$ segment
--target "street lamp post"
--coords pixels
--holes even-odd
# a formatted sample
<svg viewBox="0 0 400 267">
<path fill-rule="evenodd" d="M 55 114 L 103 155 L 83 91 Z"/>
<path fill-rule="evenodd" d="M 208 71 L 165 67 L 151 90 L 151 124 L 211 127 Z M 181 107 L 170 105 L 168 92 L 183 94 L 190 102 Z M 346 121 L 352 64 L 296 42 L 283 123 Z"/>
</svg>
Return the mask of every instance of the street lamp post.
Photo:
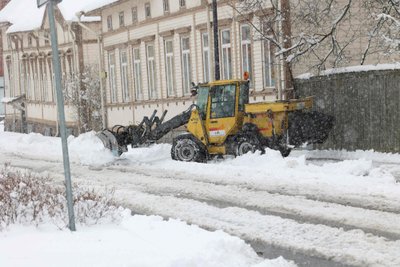
<svg viewBox="0 0 400 267">
<path fill-rule="evenodd" d="M 217 0 L 213 0 L 212 2 L 213 18 L 213 24 L 214 44 L 214 54 L 215 68 L 214 72 L 215 76 L 215 80 L 220 80 L 220 71 L 219 52 L 219 47 L 218 28 L 218 19 L 217 4 Z"/>
</svg>

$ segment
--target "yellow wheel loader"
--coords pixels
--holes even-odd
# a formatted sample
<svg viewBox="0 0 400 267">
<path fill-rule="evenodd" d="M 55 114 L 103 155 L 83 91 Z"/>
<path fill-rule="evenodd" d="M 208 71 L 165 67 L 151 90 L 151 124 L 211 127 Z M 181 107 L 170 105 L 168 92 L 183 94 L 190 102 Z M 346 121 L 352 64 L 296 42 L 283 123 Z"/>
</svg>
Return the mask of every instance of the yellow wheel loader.
<svg viewBox="0 0 400 267">
<path fill-rule="evenodd" d="M 179 135 L 173 139 L 171 154 L 172 159 L 182 161 L 205 162 L 213 156 L 224 155 L 228 154 L 238 156 L 258 150 L 263 152 L 266 147 L 280 151 L 283 157 L 288 156 L 292 148 L 297 147 L 305 143 L 320 143 L 324 142 L 333 126 L 333 117 L 316 111 L 312 111 L 313 101 L 312 97 L 282 101 L 254 103 L 249 103 L 249 80 L 222 80 L 198 85 L 192 88 L 193 95 L 197 95 L 197 103 L 193 105 L 187 110 L 167 121 L 163 122 L 166 112 L 158 119 L 155 110 L 150 118 L 145 117 L 139 125 L 122 126 L 118 125 L 109 130 L 102 130 L 98 135 L 106 147 L 110 149 L 117 155 L 127 151 L 127 145 L 134 147 L 153 143 L 175 128 L 185 125 L 187 133 Z"/>
</svg>

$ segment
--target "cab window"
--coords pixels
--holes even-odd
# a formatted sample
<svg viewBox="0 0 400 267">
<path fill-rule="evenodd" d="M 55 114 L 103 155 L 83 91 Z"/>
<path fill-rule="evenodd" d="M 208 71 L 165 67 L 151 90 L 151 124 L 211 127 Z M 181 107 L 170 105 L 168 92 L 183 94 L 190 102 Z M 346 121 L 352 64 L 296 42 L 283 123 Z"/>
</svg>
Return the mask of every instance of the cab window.
<svg viewBox="0 0 400 267">
<path fill-rule="evenodd" d="M 201 118 L 204 120 L 206 117 L 206 113 L 209 91 L 209 87 L 199 87 L 197 97 L 197 104 Z"/>
<path fill-rule="evenodd" d="M 215 86 L 211 88 L 211 112 L 210 116 L 212 119 L 219 118 L 231 117 L 235 116 L 235 103 L 236 99 L 235 95 L 236 89 L 236 84 L 230 84 L 228 85 L 223 85 Z"/>
</svg>

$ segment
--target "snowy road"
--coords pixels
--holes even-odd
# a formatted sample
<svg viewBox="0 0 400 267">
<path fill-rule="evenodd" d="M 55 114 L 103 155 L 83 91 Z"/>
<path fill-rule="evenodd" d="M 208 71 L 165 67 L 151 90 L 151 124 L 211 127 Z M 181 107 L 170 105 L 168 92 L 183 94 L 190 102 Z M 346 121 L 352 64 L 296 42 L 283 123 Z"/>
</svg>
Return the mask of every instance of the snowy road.
<svg viewBox="0 0 400 267">
<path fill-rule="evenodd" d="M 170 145 L 157 145 L 149 148 L 133 149 L 119 159 L 100 164 L 103 152 L 93 153 L 90 160 L 74 153 L 83 153 L 83 145 L 74 147 L 72 142 L 72 175 L 74 183 L 102 190 L 115 189 L 115 200 L 139 214 L 153 214 L 180 219 L 207 229 L 222 229 L 251 243 L 255 249 L 269 256 L 279 254 L 288 259 L 294 259 L 299 266 L 341 266 L 345 265 L 368 266 L 400 266 L 400 183 L 396 182 L 400 171 L 400 155 L 372 153 L 308 152 L 297 151 L 284 160 L 272 150 L 265 155 L 250 154 L 239 158 L 214 161 L 205 164 L 174 162 L 169 157 Z M 0 153 L 0 163 L 11 162 L 12 166 L 54 176 L 61 184 L 64 178 L 62 174 L 63 167 L 59 156 L 38 152 L 34 155 L 28 151 L 14 151 L 6 149 Z M 32 137 L 28 143 L 33 144 Z"/>
</svg>

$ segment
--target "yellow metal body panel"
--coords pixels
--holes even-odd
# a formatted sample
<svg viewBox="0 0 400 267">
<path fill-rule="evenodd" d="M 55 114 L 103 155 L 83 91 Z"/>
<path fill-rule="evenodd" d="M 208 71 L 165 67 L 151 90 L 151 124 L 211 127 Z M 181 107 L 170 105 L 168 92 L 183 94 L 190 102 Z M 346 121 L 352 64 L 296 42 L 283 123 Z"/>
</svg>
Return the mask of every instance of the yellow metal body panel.
<svg viewBox="0 0 400 267">
<path fill-rule="evenodd" d="M 206 127 L 208 135 L 209 141 L 212 144 L 223 144 L 225 141 L 227 136 L 233 133 L 237 132 L 238 128 L 237 121 L 235 117 L 230 117 L 230 118 L 208 119 L 206 121 Z"/>
<path fill-rule="evenodd" d="M 265 112 L 266 113 L 260 113 L 247 116 L 244 119 L 244 123 L 251 123 L 255 124 L 258 128 L 261 134 L 265 137 L 271 137 L 274 135 L 282 135 L 284 131 L 288 126 L 288 117 L 286 112 L 274 112 L 271 116 Z"/>
<path fill-rule="evenodd" d="M 266 102 L 247 104 L 245 106 L 245 112 L 248 113 L 261 113 L 268 112 L 266 111 L 270 110 L 273 112 L 294 111 L 297 110 L 311 109 L 313 105 L 313 98 L 311 97 L 306 97 L 308 98 L 300 99 L 295 99 L 288 101 Z"/>
<path fill-rule="evenodd" d="M 254 103 L 245 105 L 245 111 L 247 115 L 244 119 L 244 123 L 252 123 L 256 125 L 259 129 L 261 134 L 265 137 L 271 137 L 274 135 L 281 136 L 288 127 L 288 112 L 298 110 L 311 109 L 313 104 L 313 97 L 308 97 L 303 99 L 295 99 L 288 101 L 265 102 L 259 103 Z"/>
<path fill-rule="evenodd" d="M 210 145 L 208 148 L 208 153 L 211 155 L 225 155 L 226 153 L 225 145 L 219 146 L 214 145 Z"/>
<path fill-rule="evenodd" d="M 189 121 L 187 125 L 187 130 L 191 133 L 199 140 L 205 145 L 207 146 L 209 142 L 208 141 L 204 124 L 197 109 L 193 109 Z"/>
</svg>

